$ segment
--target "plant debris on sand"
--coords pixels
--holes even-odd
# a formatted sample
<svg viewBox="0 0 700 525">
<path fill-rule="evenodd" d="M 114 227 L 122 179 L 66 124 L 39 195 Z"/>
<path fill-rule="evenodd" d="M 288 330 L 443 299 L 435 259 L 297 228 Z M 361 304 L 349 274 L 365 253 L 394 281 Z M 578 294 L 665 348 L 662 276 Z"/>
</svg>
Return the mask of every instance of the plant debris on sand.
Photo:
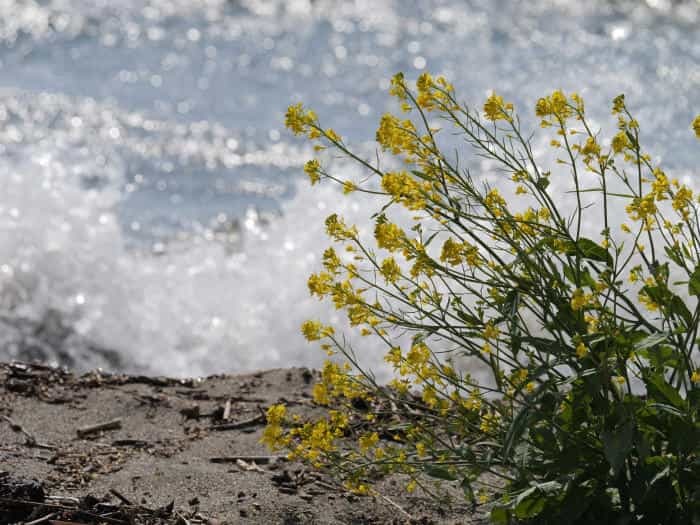
<svg viewBox="0 0 700 525">
<path fill-rule="evenodd" d="M 159 377 L 115 375 L 94 371 L 79 377 L 64 369 L 25 363 L 0 364 L 0 523 L 85 524 L 212 524 L 221 523 L 299 524 L 430 523 L 477 523 L 465 506 L 447 508 L 419 495 L 405 495 L 401 479 L 382 480 L 377 497 L 361 497 L 349 493 L 327 478 L 281 456 L 269 455 L 260 441 L 265 420 L 262 414 L 272 404 L 283 402 L 305 417 L 325 410 L 312 402 L 310 393 L 317 374 L 306 369 L 281 369 L 237 376 L 215 376 L 204 379 L 174 379 Z"/>
</svg>

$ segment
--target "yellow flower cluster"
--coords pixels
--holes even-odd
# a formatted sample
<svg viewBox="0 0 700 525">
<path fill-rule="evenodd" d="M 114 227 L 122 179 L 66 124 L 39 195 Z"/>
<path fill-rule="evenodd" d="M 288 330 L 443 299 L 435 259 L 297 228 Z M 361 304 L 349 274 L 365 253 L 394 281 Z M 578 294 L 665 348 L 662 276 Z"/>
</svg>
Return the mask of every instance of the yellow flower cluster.
<svg viewBox="0 0 700 525">
<path fill-rule="evenodd" d="M 696 136 L 696 137 L 700 139 L 700 115 L 696 116 L 692 123 L 692 127 Z"/>
<path fill-rule="evenodd" d="M 452 238 L 448 238 L 443 245 L 441 251 L 440 260 L 454 266 L 462 264 L 466 262 L 469 266 L 476 267 L 480 265 L 482 260 L 480 256 L 478 248 L 466 241 L 460 242 L 455 242 Z"/>
<path fill-rule="evenodd" d="M 627 150 L 632 147 L 632 145 L 626 131 L 619 131 L 613 138 L 611 144 L 612 149 L 614 153 L 618 154 Z"/>
<path fill-rule="evenodd" d="M 357 230 L 355 226 L 347 227 L 342 219 L 336 214 L 332 214 L 325 220 L 326 229 L 326 233 L 332 238 L 337 241 L 353 239 L 357 237 Z"/>
<path fill-rule="evenodd" d="M 658 210 L 655 201 L 655 197 L 654 193 L 650 193 L 641 197 L 637 197 L 633 198 L 632 202 L 626 206 L 626 210 L 631 220 L 636 221 L 641 221 L 647 229 L 651 229 L 651 228 L 655 222 L 655 216 Z"/>
<path fill-rule="evenodd" d="M 680 214 L 684 220 L 688 220 L 690 213 L 690 209 L 693 202 L 693 192 L 687 186 L 683 185 L 674 193 L 672 200 L 672 208 Z"/>
<path fill-rule="evenodd" d="M 504 102 L 503 98 L 495 93 L 492 93 L 485 102 L 483 108 L 485 118 L 491 121 L 505 120 L 509 122 L 513 121 L 513 115 L 512 115 L 514 107 L 512 103 L 508 103 Z"/>
<path fill-rule="evenodd" d="M 555 90 L 551 95 L 539 99 L 536 104 L 535 111 L 535 115 L 542 118 L 541 127 L 547 127 L 552 125 L 552 119 L 556 120 L 561 124 L 574 114 L 574 109 L 564 93 L 559 90 Z"/>
<path fill-rule="evenodd" d="M 277 450 L 284 447 L 288 444 L 282 425 L 284 421 L 286 413 L 286 407 L 282 404 L 277 404 L 269 407 L 266 413 L 266 419 L 267 423 L 260 441 L 272 450 Z"/>
<path fill-rule="evenodd" d="M 426 183 L 420 183 L 407 173 L 402 171 L 400 172 L 388 172 L 383 175 L 381 181 L 382 188 L 398 202 L 402 204 L 410 210 L 420 210 L 425 208 L 426 204 L 425 193 L 430 190 L 430 184 Z"/>
<path fill-rule="evenodd" d="M 499 189 L 494 188 L 489 191 L 486 195 L 484 199 L 484 205 L 488 211 L 490 211 L 496 218 L 503 216 L 504 212 L 506 209 L 506 202 L 498 190 Z"/>
<path fill-rule="evenodd" d="M 375 227 L 374 234 L 378 246 L 393 252 L 394 251 L 404 248 L 407 241 L 405 232 L 398 225 L 388 222 L 378 222 Z"/>
<path fill-rule="evenodd" d="M 322 258 L 324 268 L 329 272 L 335 275 L 337 274 L 341 265 L 340 259 L 333 248 L 334 247 L 328 247 L 324 252 Z"/>
<path fill-rule="evenodd" d="M 454 90 L 453 86 L 446 81 L 444 77 L 440 76 L 435 79 L 428 73 L 424 73 L 419 76 L 416 83 L 416 87 L 418 95 L 416 99 L 418 106 L 427 111 L 432 111 L 439 108 L 443 109 L 448 108 L 455 109 L 456 107 L 452 101 L 450 95 Z"/>
<path fill-rule="evenodd" d="M 313 398 L 315 402 L 321 405 L 329 405 L 333 399 L 343 398 L 349 400 L 360 398 L 369 398 L 366 390 L 350 373 L 350 368 L 347 363 L 341 366 L 336 363 L 326 360 L 321 373 L 321 380 L 314 386 L 313 393 Z"/>
<path fill-rule="evenodd" d="M 320 164 L 316 159 L 312 159 L 305 163 L 304 167 L 304 171 L 310 179 L 312 186 L 320 181 Z"/>
<path fill-rule="evenodd" d="M 294 440 L 296 444 L 288 456 L 291 459 L 301 459 L 309 462 L 317 468 L 321 467 L 326 456 L 337 449 L 336 441 L 345 435 L 349 422 L 347 415 L 336 410 L 330 410 L 328 413 L 329 417 L 292 428 L 286 438 L 290 445 Z"/>
<path fill-rule="evenodd" d="M 401 276 L 401 270 L 399 266 L 393 257 L 389 257 L 382 262 L 380 269 L 381 273 L 385 279 L 387 283 L 395 283 Z"/>
<path fill-rule="evenodd" d="M 314 111 L 305 109 L 302 103 L 298 103 L 289 106 L 285 115 L 285 126 L 296 135 L 304 134 L 308 134 L 309 138 L 317 138 L 321 135 L 316 128 L 318 119 Z"/>
<path fill-rule="evenodd" d="M 332 326 L 325 326 L 317 321 L 307 320 L 302 324 L 301 329 L 303 336 L 309 341 L 314 341 L 319 340 L 325 337 L 328 337 L 334 334 L 334 330 Z"/>
<path fill-rule="evenodd" d="M 396 117 L 387 113 L 382 116 L 379 127 L 376 133 L 376 140 L 382 147 L 385 151 L 388 150 L 395 154 L 399 154 L 403 152 L 410 153 L 416 153 L 419 147 L 417 134 L 415 126 L 412 121 L 408 120 L 401 121 Z"/>
<path fill-rule="evenodd" d="M 599 303 L 592 293 L 586 293 L 581 289 L 577 287 L 572 294 L 570 302 L 570 305 L 573 311 L 585 310 L 592 307 L 596 307 Z"/>
<path fill-rule="evenodd" d="M 579 342 L 576 347 L 575 352 L 578 358 L 581 359 L 585 357 L 588 353 L 588 349 L 587 348 L 583 342 Z"/>
</svg>

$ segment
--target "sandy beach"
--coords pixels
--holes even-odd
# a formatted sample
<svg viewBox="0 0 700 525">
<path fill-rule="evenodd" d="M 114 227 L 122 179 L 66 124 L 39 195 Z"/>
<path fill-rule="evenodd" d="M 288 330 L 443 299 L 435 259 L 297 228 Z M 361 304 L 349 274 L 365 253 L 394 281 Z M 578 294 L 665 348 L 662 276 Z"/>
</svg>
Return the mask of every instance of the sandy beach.
<svg viewBox="0 0 700 525">
<path fill-rule="evenodd" d="M 249 524 L 483 523 L 466 505 L 447 510 L 419 495 L 406 495 L 401 480 L 387 479 L 377 485 L 379 496 L 360 497 L 347 493 L 329 478 L 271 453 L 259 441 L 264 424 L 263 412 L 270 404 L 285 402 L 299 414 L 308 414 L 319 410 L 309 398 L 316 372 L 301 368 L 279 369 L 244 375 L 222 375 L 199 379 L 173 379 L 161 377 L 113 375 L 95 371 L 79 376 L 62 369 L 22 363 L 0 363 L 0 523 L 85 523 Z"/>
</svg>

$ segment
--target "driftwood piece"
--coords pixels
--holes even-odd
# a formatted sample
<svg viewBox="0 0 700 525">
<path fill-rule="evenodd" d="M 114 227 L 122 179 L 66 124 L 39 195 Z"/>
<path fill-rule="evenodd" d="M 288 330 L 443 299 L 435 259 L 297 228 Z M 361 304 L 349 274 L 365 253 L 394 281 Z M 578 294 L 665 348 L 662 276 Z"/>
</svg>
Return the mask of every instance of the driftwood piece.
<svg viewBox="0 0 700 525">
<path fill-rule="evenodd" d="M 122 420 L 119 418 L 117 418 L 112 420 L 105 422 L 92 425 L 80 428 L 76 431 L 79 438 L 82 438 L 88 435 L 105 430 L 114 430 L 122 428 Z"/>
<path fill-rule="evenodd" d="M 54 450 L 58 447 L 52 445 L 39 442 L 33 434 L 26 430 L 23 426 L 16 422 L 8 416 L 1 416 L 10 426 L 13 431 L 21 433 L 25 436 L 25 444 L 30 447 L 34 447 L 39 448 L 50 450 Z"/>
<path fill-rule="evenodd" d="M 228 430 L 235 430 L 253 426 L 265 423 L 265 417 L 263 413 L 249 419 L 237 422 L 227 423 L 216 425 L 209 426 L 209 430 L 215 430 L 219 431 Z"/>
<path fill-rule="evenodd" d="M 274 463 L 280 461 L 287 461 L 286 456 L 273 455 L 267 456 L 236 455 L 232 456 L 211 457 L 210 460 L 213 463 L 236 463 L 241 460 L 247 463 L 266 464 Z"/>
</svg>

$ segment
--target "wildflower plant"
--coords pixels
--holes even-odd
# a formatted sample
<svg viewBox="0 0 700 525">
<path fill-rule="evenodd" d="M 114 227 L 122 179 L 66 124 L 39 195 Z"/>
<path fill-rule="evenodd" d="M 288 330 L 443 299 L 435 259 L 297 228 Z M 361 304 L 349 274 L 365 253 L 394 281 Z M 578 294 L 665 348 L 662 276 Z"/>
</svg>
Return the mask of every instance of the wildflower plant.
<svg viewBox="0 0 700 525">
<path fill-rule="evenodd" d="M 404 115 L 384 114 L 375 137 L 382 151 L 401 160 L 402 169 L 388 170 L 354 153 L 338 133 L 322 126 L 316 114 L 299 103 L 287 109 L 286 127 L 315 142 L 317 152 L 329 148 L 362 165 L 368 176 L 362 183 L 341 180 L 313 159 L 304 168 L 313 185 L 324 180 L 340 184 L 345 193 L 365 192 L 377 197 L 373 240 L 363 239 L 356 228 L 335 213 L 326 219 L 326 231 L 333 244 L 323 254 L 323 270 L 309 277 L 309 291 L 346 313 L 351 325 L 386 344 L 385 361 L 394 369 L 394 380 L 383 386 L 359 362 L 353 348 L 333 328 L 315 320 L 304 322 L 302 333 L 335 358 L 326 362 L 313 392 L 315 402 L 328 408 L 326 415 L 310 420 L 291 419 L 282 405 L 270 407 L 264 442 L 341 478 L 350 490 L 368 494 L 377 478 L 395 473 L 406 474 L 408 492 L 419 487 L 439 498 L 431 479 L 458 485 L 473 506 L 488 505 L 493 523 L 608 523 L 683 524 L 700 522 L 700 422 L 700 370 L 697 361 L 700 283 L 700 230 L 697 195 L 687 186 L 667 176 L 642 147 L 640 129 L 621 95 L 612 101 L 618 129 L 607 141 L 589 122 L 581 96 L 556 91 L 538 100 L 534 111 L 558 158 L 550 170 L 539 165 L 513 105 L 494 92 L 477 112 L 457 100 L 453 86 L 443 78 L 422 74 L 413 89 L 400 73 L 393 78 L 390 89 Z M 496 188 L 460 165 L 459 154 L 448 155 L 440 137 L 449 132 L 494 166 L 503 180 Z M 567 180 L 576 206 L 563 210 L 549 182 Z M 412 227 L 403 227 L 389 218 L 396 206 L 413 214 Z M 589 239 L 582 234 L 591 223 L 602 226 L 598 236 Z M 700 139 L 700 116 L 691 125 Z"/>
</svg>

